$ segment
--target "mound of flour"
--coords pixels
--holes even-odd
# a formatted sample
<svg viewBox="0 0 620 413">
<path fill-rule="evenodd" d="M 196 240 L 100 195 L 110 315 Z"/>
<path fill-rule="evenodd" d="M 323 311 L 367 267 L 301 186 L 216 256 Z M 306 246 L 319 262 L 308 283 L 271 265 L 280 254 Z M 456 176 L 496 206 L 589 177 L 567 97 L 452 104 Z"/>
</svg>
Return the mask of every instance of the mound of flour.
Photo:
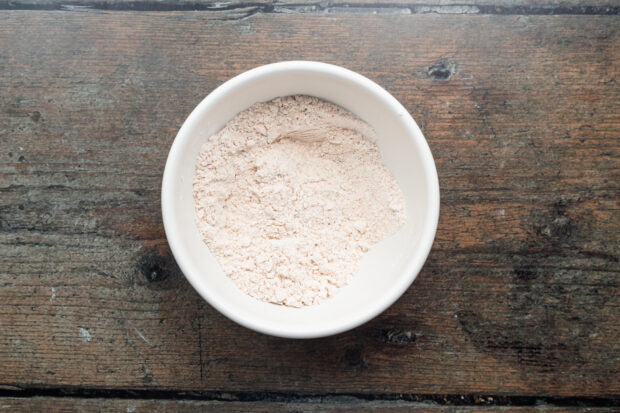
<svg viewBox="0 0 620 413">
<path fill-rule="evenodd" d="M 316 304 L 337 292 L 356 272 L 365 252 L 374 244 L 397 231 L 405 222 L 404 196 L 395 180 L 384 166 L 374 140 L 374 133 L 370 127 L 354 115 L 337 106 L 317 98 L 306 96 L 290 96 L 254 105 L 236 116 L 219 132 L 209 138 L 202 148 L 197 161 L 193 185 L 197 223 L 203 239 L 225 272 L 240 289 L 259 300 L 296 307 Z M 320 134 L 309 140 L 286 136 L 293 130 L 320 129 Z"/>
</svg>

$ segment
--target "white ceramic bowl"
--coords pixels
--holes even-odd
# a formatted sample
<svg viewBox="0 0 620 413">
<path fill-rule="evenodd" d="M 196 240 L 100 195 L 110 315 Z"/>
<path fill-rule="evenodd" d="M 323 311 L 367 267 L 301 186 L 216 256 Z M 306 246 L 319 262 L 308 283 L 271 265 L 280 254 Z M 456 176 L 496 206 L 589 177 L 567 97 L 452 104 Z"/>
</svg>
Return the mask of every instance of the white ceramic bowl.
<svg viewBox="0 0 620 413">
<path fill-rule="evenodd" d="M 435 164 L 422 132 L 404 107 L 384 89 L 366 77 L 341 67 L 317 62 L 293 61 L 271 64 L 253 69 L 231 79 L 213 91 L 191 113 L 176 136 L 167 159 L 162 186 L 162 213 L 166 234 L 175 259 L 188 280 L 204 299 L 229 318 L 246 327 L 271 335 L 294 338 L 311 338 L 336 334 L 356 327 L 378 315 L 397 300 L 407 289 L 420 271 L 432 246 L 439 217 L 439 187 Z M 377 133 L 379 147 L 386 165 L 401 186 L 406 200 L 407 222 L 397 233 L 370 249 L 349 285 L 319 305 L 302 308 L 292 308 L 260 302 L 240 291 L 223 272 L 199 234 L 195 221 L 192 182 L 196 158 L 203 143 L 237 114 L 255 103 L 295 94 L 312 95 L 332 102 L 349 110 L 371 125 Z"/>
</svg>

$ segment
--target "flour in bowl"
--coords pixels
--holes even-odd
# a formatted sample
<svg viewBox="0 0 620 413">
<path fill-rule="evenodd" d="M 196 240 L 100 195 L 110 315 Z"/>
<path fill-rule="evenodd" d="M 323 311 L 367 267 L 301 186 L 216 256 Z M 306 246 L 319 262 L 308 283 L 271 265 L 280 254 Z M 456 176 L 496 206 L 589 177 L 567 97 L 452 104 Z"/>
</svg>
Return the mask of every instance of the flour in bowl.
<svg viewBox="0 0 620 413">
<path fill-rule="evenodd" d="M 219 132 L 209 138 L 202 148 L 197 161 L 193 185 L 196 217 L 201 236 L 227 276 L 244 292 L 262 301 L 296 307 L 317 304 L 336 293 L 357 271 L 364 254 L 373 245 L 396 232 L 405 222 L 404 197 L 396 181 L 384 165 L 375 142 L 374 131 L 364 122 L 343 108 L 317 98 L 308 96 L 289 96 L 254 105 L 236 116 Z"/>
</svg>

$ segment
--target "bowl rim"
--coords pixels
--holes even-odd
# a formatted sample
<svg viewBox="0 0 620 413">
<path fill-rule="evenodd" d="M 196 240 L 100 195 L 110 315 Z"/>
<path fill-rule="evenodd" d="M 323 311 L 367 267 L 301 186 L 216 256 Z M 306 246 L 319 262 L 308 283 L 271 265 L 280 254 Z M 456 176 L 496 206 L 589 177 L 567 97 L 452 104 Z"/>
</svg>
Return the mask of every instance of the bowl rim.
<svg viewBox="0 0 620 413">
<path fill-rule="evenodd" d="M 206 96 L 192 111 L 179 130 L 171 146 L 167 159 L 162 179 L 161 196 L 162 218 L 167 239 L 173 255 L 183 274 L 197 292 L 211 305 L 230 319 L 243 326 L 262 333 L 285 338 L 316 338 L 337 334 L 357 327 L 369 321 L 384 311 L 402 296 L 418 275 L 428 256 L 433 245 L 439 218 L 440 198 L 438 177 L 435 164 L 428 144 L 416 122 L 398 100 L 375 82 L 356 72 L 336 65 L 313 61 L 285 61 L 260 66 L 242 73 L 223 83 Z M 388 293 L 382 294 L 382 299 L 365 309 L 352 313 L 341 322 L 317 328 L 308 329 L 303 326 L 293 332 L 287 328 L 274 327 L 242 316 L 227 302 L 202 284 L 201 278 L 192 272 L 186 262 L 187 252 L 180 247 L 180 230 L 173 225 L 174 200 L 173 196 L 175 184 L 175 167 L 179 165 L 185 146 L 191 138 L 190 132 L 208 111 L 210 105 L 247 82 L 263 76 L 291 72 L 314 72 L 336 77 L 352 82 L 374 95 L 393 112 L 406 115 L 401 117 L 408 131 L 408 136 L 414 144 L 420 156 L 428 190 L 427 197 L 427 207 L 428 215 L 422 229 L 418 248 L 407 260 L 406 268 Z"/>
</svg>

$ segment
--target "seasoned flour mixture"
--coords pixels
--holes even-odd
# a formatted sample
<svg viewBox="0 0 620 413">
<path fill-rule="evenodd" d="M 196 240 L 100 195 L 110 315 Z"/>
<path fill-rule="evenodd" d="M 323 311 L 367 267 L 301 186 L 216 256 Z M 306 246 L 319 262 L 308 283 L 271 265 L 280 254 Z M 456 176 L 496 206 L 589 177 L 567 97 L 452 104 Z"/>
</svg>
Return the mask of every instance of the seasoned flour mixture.
<svg viewBox="0 0 620 413">
<path fill-rule="evenodd" d="M 289 96 L 254 105 L 236 116 L 218 133 L 210 137 L 201 150 L 197 163 L 193 185 L 197 223 L 203 239 L 225 272 L 240 289 L 259 300 L 296 307 L 316 304 L 333 295 L 356 273 L 365 252 L 374 244 L 394 233 L 405 223 L 404 197 L 395 180 L 384 166 L 374 140 L 374 133 L 370 127 L 354 115 L 337 106 L 317 98 L 306 96 Z M 312 130 L 311 137 L 295 134 L 300 130 Z"/>
</svg>

